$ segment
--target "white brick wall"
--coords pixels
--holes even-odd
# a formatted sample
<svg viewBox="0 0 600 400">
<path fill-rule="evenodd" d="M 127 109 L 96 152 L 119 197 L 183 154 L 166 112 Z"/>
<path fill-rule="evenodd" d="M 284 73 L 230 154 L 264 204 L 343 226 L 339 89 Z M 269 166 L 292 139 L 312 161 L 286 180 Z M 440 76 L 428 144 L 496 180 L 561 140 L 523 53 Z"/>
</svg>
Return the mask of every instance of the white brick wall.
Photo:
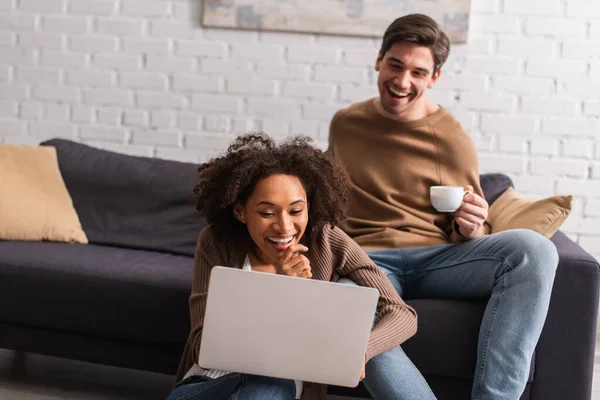
<svg viewBox="0 0 600 400">
<path fill-rule="evenodd" d="M 149 155 L 195 162 L 203 161 L 223 150 L 235 134 L 261 129 L 277 137 L 300 133 L 314 136 L 319 146 L 325 146 L 330 118 L 341 107 L 376 94 L 374 65 L 379 40 L 318 35 L 201 28 L 198 24 L 200 5 L 187 0 L 0 0 L 0 142 L 33 144 L 52 136 L 66 137 L 129 154 Z M 480 154 L 482 172 L 505 172 L 513 178 L 518 189 L 529 195 L 574 194 L 576 208 L 563 230 L 593 254 L 600 257 L 600 0 L 472 0 L 471 26 L 468 44 L 456 45 L 431 98 L 452 109 L 472 135 Z"/>
</svg>

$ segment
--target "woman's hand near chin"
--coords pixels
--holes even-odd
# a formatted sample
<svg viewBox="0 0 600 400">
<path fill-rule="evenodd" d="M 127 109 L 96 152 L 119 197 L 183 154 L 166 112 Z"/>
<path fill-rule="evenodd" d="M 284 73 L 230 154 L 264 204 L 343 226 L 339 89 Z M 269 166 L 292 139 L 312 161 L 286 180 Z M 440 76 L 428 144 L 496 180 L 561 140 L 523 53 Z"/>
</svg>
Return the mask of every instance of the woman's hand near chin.
<svg viewBox="0 0 600 400">
<path fill-rule="evenodd" d="M 310 262 L 307 257 L 299 253 L 309 251 L 306 246 L 299 244 L 295 244 L 288 247 L 284 252 L 276 264 L 277 274 L 300 277 L 310 279 L 312 276 Z"/>
</svg>

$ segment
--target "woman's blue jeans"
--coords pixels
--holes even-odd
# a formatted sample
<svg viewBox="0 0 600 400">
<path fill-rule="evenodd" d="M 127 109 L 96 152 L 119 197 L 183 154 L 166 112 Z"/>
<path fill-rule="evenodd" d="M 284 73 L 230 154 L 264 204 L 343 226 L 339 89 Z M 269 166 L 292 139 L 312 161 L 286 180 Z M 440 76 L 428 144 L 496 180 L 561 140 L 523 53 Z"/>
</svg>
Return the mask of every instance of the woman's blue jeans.
<svg viewBox="0 0 600 400">
<path fill-rule="evenodd" d="M 477 358 L 472 394 L 473 400 L 515 400 L 520 398 L 528 379 L 531 359 L 545 321 L 558 260 L 556 248 L 550 240 L 530 230 L 510 230 L 459 243 L 407 249 L 396 249 L 368 251 L 368 255 L 384 272 L 402 297 L 406 299 L 430 298 L 441 299 L 489 299 L 482 319 L 478 341 Z M 375 400 L 422 400 L 436 399 L 423 377 L 399 346 L 398 347 L 372 359 L 367 363 L 364 384 Z"/>
<path fill-rule="evenodd" d="M 291 380 L 236 373 L 231 373 L 215 379 L 201 376 L 193 376 L 181 382 L 173 391 L 169 396 L 167 400 L 294 400 L 296 396 L 296 387 L 295 382 Z"/>
</svg>

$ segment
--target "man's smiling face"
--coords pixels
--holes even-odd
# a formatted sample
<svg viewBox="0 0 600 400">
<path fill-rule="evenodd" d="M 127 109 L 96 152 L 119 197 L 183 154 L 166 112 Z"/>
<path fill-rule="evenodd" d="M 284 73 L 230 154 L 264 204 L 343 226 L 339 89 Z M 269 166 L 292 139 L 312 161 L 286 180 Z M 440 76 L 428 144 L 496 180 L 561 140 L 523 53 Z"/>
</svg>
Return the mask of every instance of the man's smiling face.
<svg viewBox="0 0 600 400">
<path fill-rule="evenodd" d="M 382 59 L 379 55 L 374 69 L 379 72 L 378 81 L 378 87 L 380 95 L 380 103 L 383 110 L 395 119 L 404 120 L 414 120 L 422 118 L 426 115 L 427 100 L 424 94 L 427 88 L 432 88 L 440 75 L 439 70 L 434 73 L 434 61 L 432 53 L 429 48 L 415 44 L 403 42 L 396 42 L 384 55 Z"/>
</svg>

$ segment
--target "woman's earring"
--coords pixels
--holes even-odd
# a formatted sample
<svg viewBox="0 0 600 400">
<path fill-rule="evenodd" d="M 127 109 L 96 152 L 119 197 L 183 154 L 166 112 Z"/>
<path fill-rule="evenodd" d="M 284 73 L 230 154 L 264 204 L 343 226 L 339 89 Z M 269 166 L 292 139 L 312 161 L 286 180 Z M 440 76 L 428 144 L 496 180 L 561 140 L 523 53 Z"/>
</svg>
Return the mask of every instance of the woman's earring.
<svg viewBox="0 0 600 400">
<path fill-rule="evenodd" d="M 240 211 L 239 215 L 240 217 L 240 221 L 243 222 L 244 222 L 244 217 L 243 212 Z"/>
</svg>

